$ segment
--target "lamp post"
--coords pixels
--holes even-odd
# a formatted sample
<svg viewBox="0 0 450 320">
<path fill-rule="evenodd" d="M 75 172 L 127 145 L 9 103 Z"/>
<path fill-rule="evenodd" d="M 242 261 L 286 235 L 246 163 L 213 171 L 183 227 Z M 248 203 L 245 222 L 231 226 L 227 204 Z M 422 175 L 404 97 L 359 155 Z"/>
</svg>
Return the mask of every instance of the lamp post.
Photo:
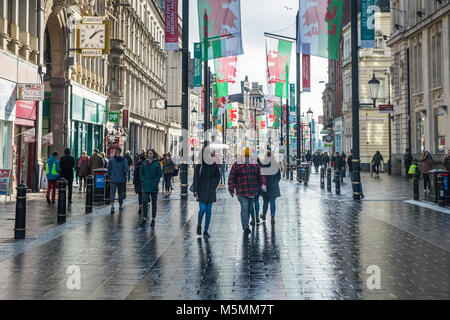
<svg viewBox="0 0 450 320">
<path fill-rule="evenodd" d="M 312 155 L 312 122 L 313 116 L 313 112 L 309 107 L 309 110 L 307 112 L 307 117 L 310 129 L 310 155 Z"/>
<path fill-rule="evenodd" d="M 371 96 L 371 98 L 373 101 L 373 107 L 376 108 L 376 101 L 378 98 L 380 85 L 380 81 L 375 77 L 375 73 L 373 73 L 373 75 L 372 79 L 368 82 Z"/>
</svg>

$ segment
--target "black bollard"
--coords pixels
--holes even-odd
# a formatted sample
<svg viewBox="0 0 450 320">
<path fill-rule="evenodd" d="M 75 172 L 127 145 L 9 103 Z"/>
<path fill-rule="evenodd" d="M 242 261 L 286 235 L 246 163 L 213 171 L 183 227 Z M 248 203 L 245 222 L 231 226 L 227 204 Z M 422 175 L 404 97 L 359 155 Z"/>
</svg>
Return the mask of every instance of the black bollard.
<svg viewBox="0 0 450 320">
<path fill-rule="evenodd" d="M 104 199 L 104 204 L 106 205 L 110 205 L 110 184 L 109 179 L 107 173 L 105 176 Z"/>
<path fill-rule="evenodd" d="M 438 194 L 438 204 L 440 207 L 444 207 L 445 203 L 445 199 L 444 182 L 444 176 L 441 172 L 440 174 L 438 174 L 437 182 Z"/>
<path fill-rule="evenodd" d="M 290 167 L 288 164 L 286 167 L 286 174 L 285 178 L 288 179 L 289 179 L 290 173 Z"/>
<path fill-rule="evenodd" d="M 323 189 L 325 188 L 324 170 L 324 169 L 322 166 L 320 169 L 320 188 Z"/>
<path fill-rule="evenodd" d="M 86 213 L 90 213 L 92 212 L 93 204 L 93 177 L 94 176 L 90 175 L 87 178 L 87 184 L 86 182 L 87 187 L 86 192 L 86 204 L 85 211 Z"/>
<path fill-rule="evenodd" d="M 414 200 L 419 201 L 419 173 L 415 173 L 414 176 L 413 180 L 414 182 L 413 190 L 414 196 Z"/>
<path fill-rule="evenodd" d="M 332 180 L 331 177 L 331 168 L 327 168 L 327 190 L 328 192 L 332 192 L 331 181 Z"/>
<path fill-rule="evenodd" d="M 309 165 L 306 165 L 305 167 L 304 178 L 303 176 L 304 186 L 307 186 L 309 181 Z"/>
<path fill-rule="evenodd" d="M 65 223 L 66 221 L 66 199 L 67 181 L 63 178 L 61 178 L 58 182 L 58 204 L 57 219 L 57 223 Z"/>
<path fill-rule="evenodd" d="M 15 227 L 14 230 L 14 239 L 24 239 L 26 230 L 25 225 L 26 227 L 26 198 L 27 188 L 24 184 L 20 184 L 17 188 L 16 205 Z"/>
<path fill-rule="evenodd" d="M 294 168 L 292 165 L 290 172 L 290 180 L 292 181 L 293 180 L 293 176 Z"/>
<path fill-rule="evenodd" d="M 335 176 L 336 182 L 335 180 L 336 186 L 335 191 L 336 195 L 340 195 L 340 172 L 341 171 L 337 170 L 336 169 Z"/>
<path fill-rule="evenodd" d="M 303 181 L 303 167 L 300 163 L 299 166 L 298 172 L 299 174 L 297 178 L 299 184 L 300 182 L 300 185 Z"/>
</svg>

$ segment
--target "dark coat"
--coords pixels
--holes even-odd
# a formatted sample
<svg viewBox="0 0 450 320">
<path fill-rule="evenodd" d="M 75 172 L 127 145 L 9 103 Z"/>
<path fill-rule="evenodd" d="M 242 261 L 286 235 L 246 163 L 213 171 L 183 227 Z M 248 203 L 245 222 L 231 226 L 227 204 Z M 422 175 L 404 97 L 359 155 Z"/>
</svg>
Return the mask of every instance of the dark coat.
<svg viewBox="0 0 450 320">
<path fill-rule="evenodd" d="M 74 178 L 74 173 L 75 161 L 73 156 L 69 155 L 66 155 L 60 158 L 60 177 L 62 177 L 67 180 L 73 180 Z"/>
<path fill-rule="evenodd" d="M 375 153 L 375 155 L 373 157 L 372 161 L 375 166 L 379 166 L 381 162 L 382 160 L 383 162 L 383 158 L 381 154 L 382 153 Z"/>
<path fill-rule="evenodd" d="M 142 192 L 151 193 L 158 193 L 159 189 L 159 184 L 162 174 L 162 170 L 159 162 L 155 158 L 150 165 L 148 159 L 142 162 L 140 167 L 139 174 L 141 179 L 142 187 Z"/>
<path fill-rule="evenodd" d="M 79 177 L 86 177 L 90 174 L 89 161 L 89 157 L 87 156 L 83 157 L 83 156 L 78 159 L 77 168 L 77 172 Z"/>
<path fill-rule="evenodd" d="M 279 168 L 277 172 L 278 173 L 271 175 L 264 175 L 266 182 L 266 186 L 267 190 L 266 192 L 262 192 L 262 197 L 267 199 L 280 197 L 280 191 L 279 182 L 281 179 L 281 174 Z M 270 167 L 270 164 L 266 164 L 261 166 L 262 168 L 266 167 Z"/>
<path fill-rule="evenodd" d="M 446 156 L 444 159 L 444 166 L 447 171 L 450 172 L 450 156 Z"/>
<path fill-rule="evenodd" d="M 203 163 L 202 165 L 198 164 L 196 165 L 194 170 L 193 187 L 193 193 L 198 192 L 198 201 L 207 204 L 211 203 L 216 202 L 216 190 L 220 180 L 220 171 L 217 165 L 214 163 L 210 165 Z M 199 172 L 201 167 L 201 173 Z"/>
<path fill-rule="evenodd" d="M 94 154 L 90 157 L 89 162 L 89 166 L 91 174 L 94 174 L 94 170 L 101 168 L 104 168 L 105 165 L 103 157 L 102 157 L 98 154 Z"/>
<path fill-rule="evenodd" d="M 315 167 L 316 165 L 316 167 L 320 165 L 320 156 L 316 154 L 313 155 L 313 161 Z"/>
<path fill-rule="evenodd" d="M 347 159 L 348 169 L 349 167 L 349 172 L 353 172 L 353 156 L 351 155 L 349 155 Z"/>
<path fill-rule="evenodd" d="M 142 192 L 142 182 L 140 176 L 140 169 L 142 162 L 143 161 L 138 161 L 134 167 L 133 182 L 133 183 L 136 195 Z"/>
</svg>

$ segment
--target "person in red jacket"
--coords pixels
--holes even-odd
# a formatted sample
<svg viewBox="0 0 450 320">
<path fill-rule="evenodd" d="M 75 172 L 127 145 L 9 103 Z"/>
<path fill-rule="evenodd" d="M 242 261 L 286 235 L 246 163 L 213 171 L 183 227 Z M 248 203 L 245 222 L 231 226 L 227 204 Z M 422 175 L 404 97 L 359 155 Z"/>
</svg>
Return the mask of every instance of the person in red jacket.
<svg viewBox="0 0 450 320">
<path fill-rule="evenodd" d="M 235 162 L 232 167 L 228 181 L 228 188 L 232 198 L 236 192 L 241 208 L 241 222 L 244 230 L 244 234 L 247 235 L 252 232 L 249 227 L 249 218 L 251 214 L 251 209 L 253 204 L 253 200 L 258 194 L 258 188 L 261 187 L 262 192 L 266 192 L 266 182 L 264 177 L 261 173 L 261 168 L 259 164 L 255 162 L 254 164 L 250 163 L 250 149 L 246 147 L 244 153 L 245 159 L 244 163 Z"/>
</svg>

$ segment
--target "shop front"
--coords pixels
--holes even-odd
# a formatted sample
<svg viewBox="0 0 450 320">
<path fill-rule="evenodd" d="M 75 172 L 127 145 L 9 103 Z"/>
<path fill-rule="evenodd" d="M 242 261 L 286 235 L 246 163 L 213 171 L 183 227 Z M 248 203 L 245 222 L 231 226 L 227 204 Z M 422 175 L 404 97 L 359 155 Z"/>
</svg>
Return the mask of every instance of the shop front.
<svg viewBox="0 0 450 320">
<path fill-rule="evenodd" d="M 75 158 L 78 159 L 85 150 L 90 157 L 93 153 L 93 149 L 98 149 L 100 152 L 103 151 L 104 129 L 106 110 L 106 99 L 86 89 L 74 85 L 72 89 L 71 102 L 71 124 L 70 147 Z"/>
<path fill-rule="evenodd" d="M 343 122 L 343 118 L 341 117 L 334 119 L 334 123 L 335 143 L 335 152 L 342 153 L 343 149 L 342 144 L 342 135 L 344 132 Z"/>
<path fill-rule="evenodd" d="M 16 115 L 16 83 L 7 80 L 0 79 L 0 169 L 13 169 L 13 156 L 14 134 L 14 123 Z"/>
<path fill-rule="evenodd" d="M 35 140 L 36 134 L 35 130 L 36 112 L 36 101 L 29 101 L 17 100 L 16 103 L 15 137 L 14 149 L 15 157 L 14 156 L 15 164 L 15 173 L 17 185 L 23 183 L 29 187 L 33 187 L 34 177 L 35 153 Z"/>
</svg>

